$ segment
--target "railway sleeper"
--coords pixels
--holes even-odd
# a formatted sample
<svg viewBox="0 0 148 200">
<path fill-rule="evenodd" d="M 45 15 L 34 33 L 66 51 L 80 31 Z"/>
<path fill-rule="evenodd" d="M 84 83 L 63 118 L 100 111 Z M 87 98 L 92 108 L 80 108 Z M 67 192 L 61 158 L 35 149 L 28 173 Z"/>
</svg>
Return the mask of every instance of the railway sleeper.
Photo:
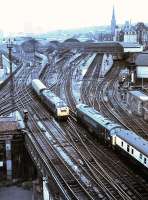
<svg viewBox="0 0 148 200">
<path fill-rule="evenodd" d="M 82 192 L 83 191 L 79 185 L 78 184 L 76 180 L 68 180 L 67 182 L 72 189 L 77 192 Z"/>
</svg>

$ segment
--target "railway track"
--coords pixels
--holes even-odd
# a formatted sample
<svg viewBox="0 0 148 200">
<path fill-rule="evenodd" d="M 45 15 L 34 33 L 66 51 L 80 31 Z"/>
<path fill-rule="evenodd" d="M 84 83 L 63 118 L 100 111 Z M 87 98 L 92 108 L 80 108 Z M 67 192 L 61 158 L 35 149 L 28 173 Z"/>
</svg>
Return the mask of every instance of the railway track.
<svg viewBox="0 0 148 200">
<path fill-rule="evenodd" d="M 134 186 L 129 189 L 129 185 L 124 183 L 128 182 L 127 181 L 127 180 L 123 178 L 123 180 L 120 182 L 119 180 L 118 180 L 115 178 L 118 173 L 118 179 L 120 176 L 118 172 L 118 167 L 116 174 L 114 171 L 114 177 L 112 173 L 112 175 L 118 183 L 119 185 L 119 181 L 120 183 L 120 189 L 122 192 L 120 193 L 117 189 L 116 191 L 117 193 L 119 192 L 120 194 L 121 195 L 119 198 L 119 196 L 117 197 L 118 194 L 115 195 L 115 192 L 112 188 L 111 190 L 111 185 L 110 188 L 108 183 L 108 187 L 111 192 L 112 191 L 112 195 L 114 195 L 116 199 L 123 198 L 128 199 L 126 198 L 137 199 L 143 199 L 143 195 L 142 197 L 141 194 L 135 190 Z M 67 125 L 64 125 L 67 127 L 63 127 L 67 129 L 64 129 L 69 136 L 69 141 L 70 143 L 71 141 L 75 148 L 77 144 L 77 150 L 78 148 L 79 152 L 83 149 L 82 151 L 83 153 L 86 152 L 88 153 L 84 147 L 81 146 L 84 146 L 82 143 L 79 142 L 79 138 L 75 132 L 72 130 L 76 130 L 77 129 L 77 125 L 75 123 L 75 127 L 73 124 L 72 126 L 72 122 Z M 93 159 L 91 158 L 92 154 L 89 158 L 85 158 L 84 160 L 84 155 L 82 156 L 81 154 L 82 159 L 85 164 L 86 162 L 88 166 L 92 168 L 93 166 L 94 164 L 94 172 L 92 169 L 92 175 L 94 175 L 95 179 L 99 175 L 95 172 L 99 172 L 96 170 L 98 167 L 98 165 L 95 165 L 94 162 L 92 166 L 91 162 L 89 160 Z M 65 93 L 67 94 L 67 91 L 68 89 L 69 90 L 68 94 L 70 94 L 69 85 L 70 85 L 70 81 L 66 81 L 68 86 L 66 91 L 66 89 L 65 88 Z M 129 193 L 129 197 L 122 197 L 122 194 L 124 194 L 124 193 L 122 190 L 123 187 L 125 191 L 126 194 L 126 191 L 128 195 Z M 67 78 L 68 77 L 72 76 L 73 71 L 69 71 L 69 73 L 67 74 Z M 108 168 L 108 171 L 112 171 L 113 174 L 114 168 L 114 164 L 110 170 Z M 68 101 L 71 106 L 73 100 L 70 99 Z M 144 188 L 142 185 L 141 187 L 141 189 L 142 187 L 144 192 Z M 89 142 L 87 142 L 87 145 L 84 145 L 87 146 L 88 146 Z M 99 162 L 101 162 L 101 159 L 103 158 L 100 158 Z M 83 138 L 82 141 L 84 140 L 87 138 Z M 95 181 L 98 181 L 100 184 L 99 179 Z M 124 170 L 122 169 L 124 172 L 125 174 L 125 168 Z M 78 146 L 77 142 L 77 140 L 79 144 L 80 143 Z M 66 96 L 71 96 L 69 95 L 65 95 Z M 67 79 L 69 80 L 71 78 Z M 91 171 L 90 169 L 87 170 L 89 170 Z M 107 192 L 107 187 L 106 190 Z M 73 97 L 71 98 L 73 99 Z M 87 163 L 86 161 L 87 159 Z M 91 147 L 90 148 L 91 150 Z"/>
<path fill-rule="evenodd" d="M 133 192 L 128 191 L 129 195 L 130 193 L 131 195 L 132 193 L 133 199 L 140 198 L 138 199 L 142 199 L 144 198 L 147 199 L 143 196 L 143 198 L 140 193 L 141 192 L 137 192 L 137 196 L 136 198 L 133 194 L 136 193 L 135 190 L 134 184 L 135 180 L 133 178 L 131 182 L 133 183 L 133 185 L 132 183 L 133 187 L 131 187 L 131 189 Z M 123 186 L 124 184 L 124 187 L 127 182 L 126 178 L 123 183 L 121 185 Z M 144 191 L 144 185 L 140 186 L 142 187 L 139 186 L 139 188 L 143 188 L 142 189 L 140 189 Z M 74 141 L 75 139 L 76 141 L 80 139 L 76 138 L 76 136 L 72 136 L 74 137 Z M 77 127 L 72 127 L 71 130 L 75 130 L 76 128 Z M 126 185 L 126 189 L 129 188 L 129 185 Z M 114 166 L 111 167 L 113 167 L 112 170 L 113 172 L 114 170 Z M 124 171 L 125 174 L 125 168 L 124 170 L 122 169 L 120 170 Z M 118 171 L 118 167 L 117 170 L 118 174 L 119 172 Z M 147 191 L 145 191 L 145 193 L 146 195 Z M 132 176 L 131 174 L 130 179 Z M 84 150 L 83 150 L 84 152 L 86 151 Z M 138 181 L 137 179 L 136 181 Z M 87 144 L 88 146 L 88 143 Z M 119 176 L 120 178 L 120 175 Z"/>
<path fill-rule="evenodd" d="M 133 178 L 133 175 L 115 154 L 103 146 L 99 145 L 95 141 L 91 142 L 88 132 L 76 123 L 76 119 L 74 113 L 70 116 L 68 123 L 62 123 L 61 125 L 65 132 L 62 131 L 54 121 L 51 115 L 46 111 L 45 107 L 41 105 L 36 97 L 32 92 L 29 86 L 25 86 L 29 79 L 29 68 L 27 74 L 23 77 L 21 82 L 16 82 L 16 100 L 17 109 L 22 110 L 27 107 L 29 113 L 29 126 L 32 133 L 28 135 L 29 139 L 28 143 L 33 144 L 36 150 L 45 164 L 60 190 L 66 199 L 109 199 L 147 199 L 147 192 L 145 189 L 145 183 L 139 182 L 140 178 Z M 50 85 L 52 89 L 56 91 L 58 94 L 65 93 L 65 97 L 71 106 L 71 111 L 75 110 L 75 101 L 72 93 L 71 82 L 74 71 L 74 69 L 69 69 L 70 65 L 66 66 L 53 85 Z M 98 91 L 97 89 L 100 82 L 94 80 L 92 85 L 84 83 L 84 90 L 85 95 L 81 97 L 83 100 L 96 107 L 98 102 L 95 98 Z M 73 166 L 79 166 L 79 170 L 85 173 L 85 177 L 89 177 L 88 180 L 90 181 L 88 185 L 82 181 L 81 177 L 74 171 L 76 171 L 61 159 L 61 155 L 57 149 L 62 150 L 75 165 Z M 98 73 L 98 67 L 97 63 L 100 58 L 95 61 L 89 73 L 93 76 Z M 43 133 L 42 127 L 37 126 L 37 121 L 40 121 L 46 129 L 48 134 L 45 134 L 45 130 Z M 89 99 L 88 95 L 90 90 L 92 95 L 95 94 L 93 98 Z M 45 76 L 43 78 L 46 83 L 50 84 Z M 53 69 L 46 69 L 49 74 Z M 61 66 L 66 63 L 66 59 Z M 110 159 L 111 155 L 114 160 Z M 67 79 L 63 79 L 65 75 Z M 143 194 L 139 193 L 143 190 Z"/>
<path fill-rule="evenodd" d="M 111 195 L 111 194 L 110 193 L 110 195 Z"/>
<path fill-rule="evenodd" d="M 128 129 L 132 130 L 144 138 L 146 138 L 147 140 L 148 136 L 147 131 L 148 127 L 146 123 L 143 119 L 138 119 L 140 118 L 136 116 L 132 117 L 132 116 L 121 102 L 122 100 L 120 97 L 120 93 L 118 90 L 118 75 L 117 73 L 116 75 L 117 69 L 115 73 L 114 69 L 110 76 L 112 78 L 108 79 L 106 86 L 104 83 L 104 87 L 100 90 L 100 88 L 99 87 L 100 94 L 101 95 L 97 97 L 98 100 L 100 96 L 100 101 L 97 101 L 99 106 L 99 102 L 101 101 L 108 112 L 110 112 L 111 115 L 109 115 L 110 118 L 112 114 L 114 116 L 114 120 L 121 123 L 122 125 Z M 122 68 L 121 64 L 120 67 L 121 68 Z"/>
<path fill-rule="evenodd" d="M 88 194 L 87 189 L 85 189 L 81 182 L 84 182 L 84 181 L 76 179 L 76 175 L 74 178 L 74 172 L 73 170 L 69 175 L 70 171 L 68 172 L 67 171 L 67 167 L 68 166 L 63 163 L 60 164 L 59 162 L 62 162 L 61 157 L 57 157 L 59 155 L 56 155 L 56 159 L 55 161 L 58 162 L 58 165 L 55 165 L 56 163 L 53 162 L 52 164 L 54 167 L 56 166 L 56 169 L 54 169 L 57 174 L 60 174 L 67 185 L 75 197 L 77 199 L 81 199 L 83 195 L 83 199 L 96 199 L 96 197 L 97 193 L 94 191 L 89 191 L 89 193 Z M 41 130 L 37 130 L 37 126 L 35 130 L 35 128 L 32 129 L 32 133 L 36 133 L 35 136 L 34 141 L 37 137 L 38 139 L 37 143 L 39 143 L 40 141 L 40 147 L 44 150 L 45 154 L 46 155 L 47 155 L 52 152 L 53 150 L 53 145 L 49 144 L 49 140 L 47 143 L 47 137 L 43 134 Z M 40 107 L 32 98 L 32 101 L 34 102 L 30 103 L 29 108 L 27 105 L 27 109 L 28 109 L 30 113 L 29 117 L 31 122 L 31 127 L 35 127 L 36 121 L 32 116 L 37 115 L 36 110 L 39 112 L 40 112 L 40 118 L 46 118 L 50 119 L 49 116 L 49 115 L 45 117 L 45 112 L 43 112 L 43 107 Z M 30 99 L 31 97 L 29 89 L 25 89 L 25 85 L 23 88 L 24 94 L 21 94 L 21 96 L 24 95 L 24 99 L 28 99 L 28 98 L 30 94 Z M 22 110 L 24 107 L 24 100 L 23 100 L 22 105 L 18 104 L 19 110 Z M 74 188 L 72 188 L 73 186 L 72 182 L 75 183 L 74 186 Z M 68 173 L 67 176 L 66 177 L 66 173 L 67 172 Z M 65 171 L 64 168 L 66 168 L 66 171 L 66 172 Z M 55 156 L 55 152 L 54 150 L 54 154 Z M 49 149 L 50 146 L 50 151 Z M 37 145 L 39 144 L 35 144 Z M 48 154 L 47 153 L 48 150 Z M 73 180 L 72 178 L 73 176 Z M 74 189 L 75 187 L 75 191 Z M 19 96 L 18 97 L 19 99 Z M 81 183 L 81 186 L 80 184 Z M 86 188 L 86 185 L 85 186 Z"/>
</svg>

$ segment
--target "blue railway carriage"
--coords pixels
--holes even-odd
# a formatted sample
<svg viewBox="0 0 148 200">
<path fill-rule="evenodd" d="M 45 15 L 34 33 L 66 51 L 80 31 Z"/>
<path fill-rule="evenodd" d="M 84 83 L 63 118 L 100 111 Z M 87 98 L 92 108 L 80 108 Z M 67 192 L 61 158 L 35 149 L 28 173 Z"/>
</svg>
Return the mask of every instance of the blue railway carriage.
<svg viewBox="0 0 148 200">
<path fill-rule="evenodd" d="M 63 118 L 67 119 L 69 115 L 69 108 L 64 101 L 54 94 L 54 93 L 47 89 L 46 89 L 42 91 L 42 93 L 41 97 L 44 103 L 48 106 L 55 116 L 56 117 L 60 119 L 65 119 Z"/>
<path fill-rule="evenodd" d="M 145 140 L 137 135 L 132 131 L 123 129 L 119 129 L 119 130 L 113 133 L 112 134 L 112 145 L 116 147 L 116 148 L 121 150 L 129 157 L 133 159 L 138 163 L 143 165 L 144 167 L 148 168 L 148 141 Z"/>
<path fill-rule="evenodd" d="M 112 131 L 110 130 L 119 129 L 121 128 L 121 126 L 109 120 L 103 116 L 97 111 L 91 107 L 87 106 L 89 105 L 81 104 L 80 104 L 76 106 L 77 112 L 77 116 L 78 120 L 82 122 L 88 129 L 91 133 L 95 133 L 99 139 L 103 140 L 106 144 L 106 142 L 112 143 L 112 137 L 110 133 Z"/>
</svg>

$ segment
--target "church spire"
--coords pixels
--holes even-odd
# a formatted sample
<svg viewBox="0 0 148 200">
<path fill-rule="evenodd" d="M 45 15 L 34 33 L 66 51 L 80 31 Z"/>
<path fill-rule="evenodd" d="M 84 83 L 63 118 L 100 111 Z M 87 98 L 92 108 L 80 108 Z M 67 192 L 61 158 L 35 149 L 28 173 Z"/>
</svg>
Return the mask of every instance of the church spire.
<svg viewBox="0 0 148 200">
<path fill-rule="evenodd" d="M 116 25 L 115 12 L 114 5 L 113 7 L 112 17 L 111 24 L 111 32 L 114 37 L 115 34 L 115 29 Z"/>
</svg>

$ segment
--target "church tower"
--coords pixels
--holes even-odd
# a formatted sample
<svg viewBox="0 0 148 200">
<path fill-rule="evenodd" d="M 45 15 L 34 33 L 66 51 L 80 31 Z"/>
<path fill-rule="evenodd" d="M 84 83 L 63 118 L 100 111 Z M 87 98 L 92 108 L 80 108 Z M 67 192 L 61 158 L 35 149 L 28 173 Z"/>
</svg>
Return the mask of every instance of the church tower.
<svg viewBox="0 0 148 200">
<path fill-rule="evenodd" d="M 114 6 L 113 8 L 112 16 L 111 25 L 111 32 L 113 36 L 115 36 L 115 32 L 116 24 L 115 13 Z"/>
</svg>

